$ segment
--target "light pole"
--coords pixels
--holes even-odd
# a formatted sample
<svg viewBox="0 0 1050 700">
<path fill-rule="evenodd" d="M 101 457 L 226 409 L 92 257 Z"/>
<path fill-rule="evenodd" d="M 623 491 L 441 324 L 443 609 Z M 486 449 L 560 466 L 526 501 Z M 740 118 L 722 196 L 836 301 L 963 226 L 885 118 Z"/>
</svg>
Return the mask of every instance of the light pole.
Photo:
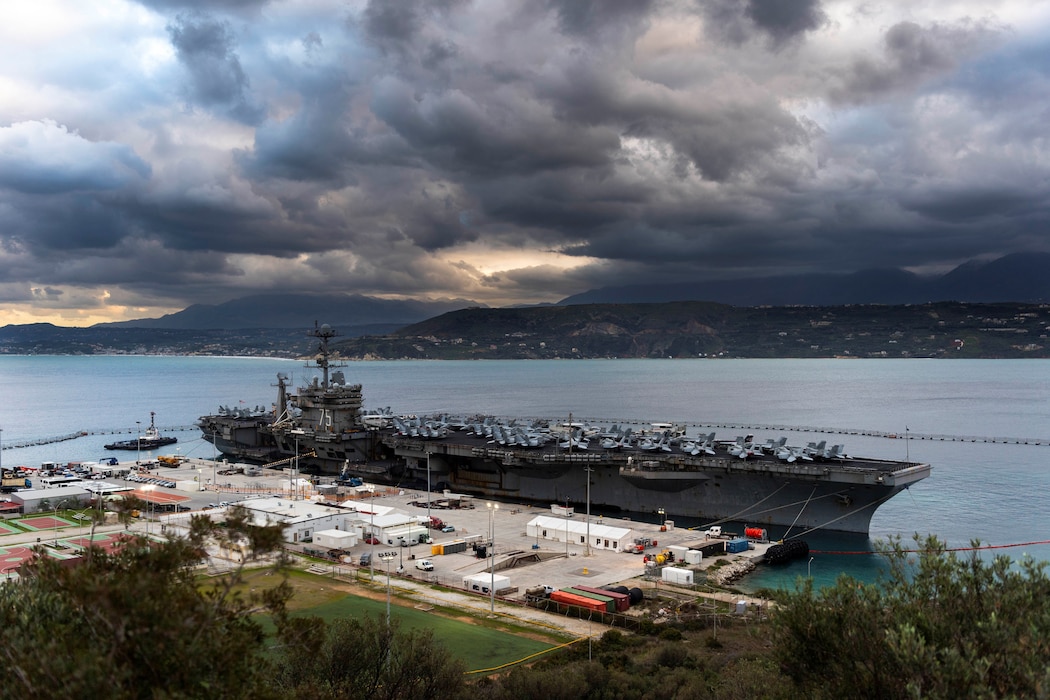
<svg viewBox="0 0 1050 700">
<path fill-rule="evenodd" d="M 814 558 L 815 557 L 811 557 L 808 562 L 807 565 L 807 578 L 811 578 L 811 565 Z"/>
<path fill-rule="evenodd" d="M 591 552 L 590 527 L 590 520 L 591 516 L 590 507 L 590 491 L 592 467 L 588 466 L 584 468 L 587 482 L 586 486 L 586 545 L 585 556 L 590 556 Z"/>
<path fill-rule="evenodd" d="M 392 559 L 398 555 L 397 552 L 382 552 L 377 556 L 381 559 L 385 561 L 387 570 L 387 600 L 386 619 L 388 630 L 390 626 L 391 602 L 391 588 L 390 565 Z"/>
<path fill-rule="evenodd" d="M 143 485 L 142 489 L 147 495 L 147 502 L 150 510 L 149 510 L 147 515 L 146 532 L 148 537 L 150 533 L 150 521 L 152 514 L 152 504 L 151 493 L 157 487 L 153 484 Z"/>
<path fill-rule="evenodd" d="M 569 553 L 569 519 L 568 502 L 568 498 L 566 498 L 566 504 L 564 512 L 565 522 L 565 554 L 568 559 Z"/>
<path fill-rule="evenodd" d="M 428 519 L 427 526 L 429 531 L 432 523 L 431 516 L 431 454 L 428 450 L 426 454 L 427 462 L 427 515 Z"/>
<path fill-rule="evenodd" d="M 490 544 L 491 550 L 490 575 L 490 613 L 494 615 L 494 599 L 495 595 L 494 578 L 495 549 L 494 530 L 494 515 L 499 507 L 498 503 L 489 502 L 487 505 L 489 509 L 490 519 Z"/>
<path fill-rule="evenodd" d="M 203 491 L 203 484 L 202 469 L 198 467 L 198 492 Z"/>
<path fill-rule="evenodd" d="M 371 503 L 371 526 L 369 540 L 371 553 L 369 558 L 370 570 L 370 581 L 374 581 L 374 561 L 375 557 L 374 546 L 376 540 L 374 520 L 375 516 L 374 503 L 374 485 L 370 493 Z"/>
<path fill-rule="evenodd" d="M 82 541 L 84 535 L 83 530 L 85 526 L 84 524 L 84 520 L 89 518 L 86 514 L 88 510 L 91 510 L 91 508 L 87 508 L 75 514 L 79 522 L 81 529 L 80 537 Z M 83 542 L 80 543 L 83 545 Z"/>
<path fill-rule="evenodd" d="M 390 626 L 391 587 L 390 566 L 392 557 L 390 553 L 386 553 L 385 559 L 386 563 L 387 585 L 387 598 L 386 619 L 388 630 Z"/>
<path fill-rule="evenodd" d="M 136 455 L 136 466 L 138 467 L 140 463 L 141 457 L 141 421 L 136 421 L 136 434 L 137 432 L 136 441 L 137 450 Z"/>
</svg>

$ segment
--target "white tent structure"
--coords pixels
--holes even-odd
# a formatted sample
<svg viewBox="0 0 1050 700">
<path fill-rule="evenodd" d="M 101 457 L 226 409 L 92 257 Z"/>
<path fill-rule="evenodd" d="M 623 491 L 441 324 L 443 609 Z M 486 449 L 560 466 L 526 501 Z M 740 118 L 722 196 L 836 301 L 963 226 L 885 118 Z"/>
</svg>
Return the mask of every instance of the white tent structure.
<svg viewBox="0 0 1050 700">
<path fill-rule="evenodd" d="M 542 540 L 586 546 L 589 532 L 591 548 L 613 551 L 618 551 L 632 542 L 632 529 L 612 526 L 591 522 L 588 529 L 588 523 L 582 520 L 544 516 L 537 516 L 526 525 L 527 536 L 537 541 Z"/>
</svg>

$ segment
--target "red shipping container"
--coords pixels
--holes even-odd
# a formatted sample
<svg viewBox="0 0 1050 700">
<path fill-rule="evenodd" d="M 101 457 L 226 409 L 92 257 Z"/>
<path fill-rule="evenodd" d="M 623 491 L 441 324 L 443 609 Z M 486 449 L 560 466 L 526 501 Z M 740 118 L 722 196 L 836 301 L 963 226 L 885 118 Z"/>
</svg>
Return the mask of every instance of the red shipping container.
<svg viewBox="0 0 1050 700">
<path fill-rule="evenodd" d="M 587 598 L 564 591 L 559 590 L 552 593 L 550 597 L 551 600 L 567 605 L 571 605 L 597 612 L 606 612 L 606 606 L 603 602 Z"/>
</svg>

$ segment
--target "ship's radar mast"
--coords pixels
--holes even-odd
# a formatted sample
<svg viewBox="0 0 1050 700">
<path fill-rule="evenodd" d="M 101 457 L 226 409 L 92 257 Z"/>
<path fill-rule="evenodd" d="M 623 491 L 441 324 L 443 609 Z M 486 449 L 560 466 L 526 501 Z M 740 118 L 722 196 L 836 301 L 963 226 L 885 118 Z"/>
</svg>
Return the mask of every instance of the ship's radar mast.
<svg viewBox="0 0 1050 700">
<path fill-rule="evenodd" d="M 320 339 L 320 345 L 319 351 L 315 360 L 316 366 L 322 370 L 322 387 L 324 391 L 330 389 L 329 380 L 329 372 L 331 352 L 329 348 L 329 340 L 339 335 L 329 324 L 324 324 L 317 326 L 315 321 L 315 328 L 307 334 Z"/>
</svg>

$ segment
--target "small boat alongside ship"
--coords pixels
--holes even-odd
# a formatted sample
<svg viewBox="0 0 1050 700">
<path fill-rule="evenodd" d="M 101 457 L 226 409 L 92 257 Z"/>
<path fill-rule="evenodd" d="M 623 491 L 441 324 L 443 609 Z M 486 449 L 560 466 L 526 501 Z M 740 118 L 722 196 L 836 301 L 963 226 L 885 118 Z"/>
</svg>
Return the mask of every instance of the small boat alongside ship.
<svg viewBox="0 0 1050 700">
<path fill-rule="evenodd" d="M 155 412 L 150 411 L 150 425 L 143 434 L 134 439 L 119 441 L 104 445 L 104 448 L 108 450 L 150 450 L 176 443 L 178 438 L 171 436 L 163 436 L 155 426 Z"/>
<path fill-rule="evenodd" d="M 723 441 L 695 426 L 664 423 L 610 426 L 569 421 L 483 416 L 417 416 L 384 411 L 364 413 L 361 384 L 348 384 L 342 372 L 333 370 L 330 340 L 338 334 L 326 324 L 311 331 L 320 342 L 315 364 L 322 376 L 289 394 L 286 376 L 278 375 L 278 397 L 272 411 L 223 409 L 198 421 L 204 437 L 227 458 L 275 467 L 296 465 L 301 471 L 343 477 L 360 476 L 376 481 L 497 498 L 516 502 L 588 504 L 597 512 L 659 513 L 711 522 L 731 520 L 808 529 L 819 528 L 867 534 L 875 509 L 898 493 L 931 474 L 930 464 L 854 457 L 843 446 L 812 443 L 794 448 L 784 439 L 760 441 L 750 434 Z"/>
</svg>

